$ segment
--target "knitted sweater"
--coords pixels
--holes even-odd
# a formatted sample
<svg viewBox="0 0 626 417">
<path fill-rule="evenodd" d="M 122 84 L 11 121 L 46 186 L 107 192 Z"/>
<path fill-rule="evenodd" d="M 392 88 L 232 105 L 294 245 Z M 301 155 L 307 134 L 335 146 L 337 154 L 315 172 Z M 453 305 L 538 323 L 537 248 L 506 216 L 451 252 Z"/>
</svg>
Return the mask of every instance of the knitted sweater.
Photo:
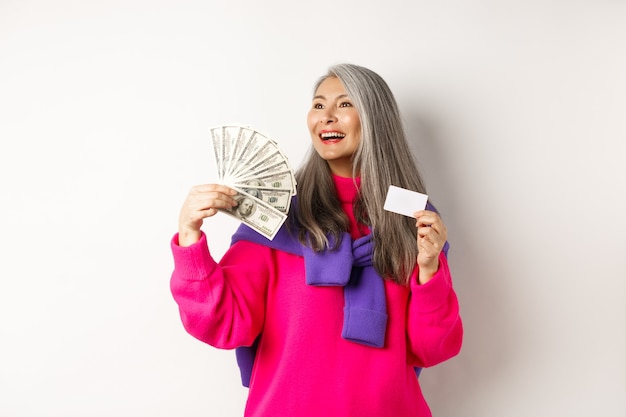
<svg viewBox="0 0 626 417">
<path fill-rule="evenodd" d="M 171 281 L 172 293 L 179 306 L 182 322 L 191 335 L 218 348 L 230 349 L 251 344 L 261 333 L 244 416 L 302 416 L 357 416 L 361 417 L 430 416 L 430 411 L 422 394 L 413 368 L 433 366 L 457 354 L 461 346 L 462 330 L 458 304 L 445 256 L 441 254 L 439 271 L 427 284 L 417 284 L 415 271 L 408 286 L 402 286 L 390 281 L 384 281 L 388 316 L 384 347 L 377 348 L 351 342 L 341 338 L 344 306 L 343 287 L 316 287 L 305 284 L 303 258 L 246 241 L 239 241 L 230 248 L 219 263 L 211 258 L 204 234 L 198 243 L 185 248 L 178 246 L 176 235 L 172 241 L 175 266 Z M 367 228 L 358 226 L 352 214 L 352 206 L 357 190 L 350 179 L 335 177 L 336 188 L 345 211 L 351 221 L 351 234 L 354 239 L 367 233 Z"/>
</svg>

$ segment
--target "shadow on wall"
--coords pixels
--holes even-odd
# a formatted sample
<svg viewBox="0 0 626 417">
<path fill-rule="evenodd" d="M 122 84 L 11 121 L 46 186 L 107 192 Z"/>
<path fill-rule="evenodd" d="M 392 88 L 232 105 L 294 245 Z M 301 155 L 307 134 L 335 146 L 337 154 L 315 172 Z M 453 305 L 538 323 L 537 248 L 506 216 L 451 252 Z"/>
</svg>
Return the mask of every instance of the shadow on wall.
<svg viewBox="0 0 626 417">
<path fill-rule="evenodd" d="M 493 386 L 501 386 L 508 367 L 512 364 L 517 323 L 521 323 L 507 307 L 507 301 L 512 296 L 502 266 L 497 262 L 498 254 L 493 251 L 494 243 L 490 239 L 489 232 L 480 227 L 481 219 L 489 216 L 482 207 L 483 203 L 472 199 L 464 187 L 474 181 L 471 176 L 472 165 L 482 161 L 468 161 L 462 150 L 465 146 L 457 146 L 465 139 L 436 128 L 444 125 L 413 112 L 405 113 L 405 125 L 412 149 L 426 182 L 428 192 L 434 196 L 432 202 L 439 210 L 448 228 L 448 237 L 451 245 L 449 259 L 456 291 L 459 298 L 465 333 L 463 347 L 459 356 L 435 367 L 423 371 L 420 377 L 424 392 L 434 414 L 440 417 L 472 415 L 470 410 L 482 407 L 474 403 L 475 399 L 488 398 Z"/>
</svg>

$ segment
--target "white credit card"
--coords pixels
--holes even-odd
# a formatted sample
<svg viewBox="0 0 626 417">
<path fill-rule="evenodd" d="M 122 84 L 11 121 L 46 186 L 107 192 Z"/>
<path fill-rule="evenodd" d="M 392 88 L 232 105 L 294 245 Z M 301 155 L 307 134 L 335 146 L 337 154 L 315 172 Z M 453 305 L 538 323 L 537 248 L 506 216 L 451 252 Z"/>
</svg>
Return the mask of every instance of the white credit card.
<svg viewBox="0 0 626 417">
<path fill-rule="evenodd" d="M 390 185 L 384 206 L 385 210 L 389 211 L 410 217 L 413 217 L 414 212 L 425 209 L 428 198 L 428 195 Z"/>
</svg>

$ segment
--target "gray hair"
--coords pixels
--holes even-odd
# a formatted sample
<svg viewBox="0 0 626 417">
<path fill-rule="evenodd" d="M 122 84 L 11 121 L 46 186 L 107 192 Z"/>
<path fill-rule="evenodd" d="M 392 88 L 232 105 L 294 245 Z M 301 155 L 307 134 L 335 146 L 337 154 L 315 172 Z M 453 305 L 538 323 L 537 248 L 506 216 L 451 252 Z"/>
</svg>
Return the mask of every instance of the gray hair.
<svg viewBox="0 0 626 417">
<path fill-rule="evenodd" d="M 340 80 L 358 113 L 361 125 L 361 141 L 352 159 L 353 175 L 361 178 L 360 192 L 354 207 L 356 218 L 371 227 L 374 245 L 373 264 L 380 275 L 405 285 L 416 264 L 417 258 L 416 229 L 414 219 L 385 211 L 383 207 L 389 186 L 393 185 L 424 193 L 426 189 L 408 144 L 401 117 L 393 94 L 385 81 L 376 73 L 366 68 L 350 64 L 339 64 L 331 67 L 326 75 L 320 78 L 314 87 L 314 92 L 326 78 L 335 77 Z M 298 201 L 295 220 L 301 228 L 299 232 L 299 239 L 317 251 L 332 248 L 328 236 L 334 236 L 334 242 L 338 242 L 342 233 L 348 229 L 348 220 L 342 210 L 334 189 L 331 171 L 326 162 L 311 148 L 303 165 L 296 173 L 298 188 Z"/>
</svg>

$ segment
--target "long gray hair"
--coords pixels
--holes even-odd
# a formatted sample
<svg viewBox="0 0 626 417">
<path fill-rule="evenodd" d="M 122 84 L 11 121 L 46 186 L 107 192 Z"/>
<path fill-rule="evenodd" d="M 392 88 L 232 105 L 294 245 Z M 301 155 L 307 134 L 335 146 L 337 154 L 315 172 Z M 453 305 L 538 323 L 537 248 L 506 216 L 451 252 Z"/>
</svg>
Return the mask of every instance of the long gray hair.
<svg viewBox="0 0 626 417">
<path fill-rule="evenodd" d="M 350 64 L 340 64 L 330 68 L 327 74 L 320 78 L 314 87 L 314 92 L 326 78 L 335 77 L 340 80 L 358 112 L 361 125 L 361 141 L 352 158 L 353 176 L 361 176 L 361 187 L 354 209 L 356 219 L 371 227 L 374 245 L 373 262 L 375 268 L 382 277 L 405 285 L 417 262 L 416 228 L 414 219 L 385 211 L 383 207 L 389 185 L 393 185 L 424 193 L 425 187 L 409 148 L 396 101 L 386 82 L 376 73 L 366 68 Z M 341 234 L 349 229 L 349 220 L 341 209 L 328 163 L 311 146 L 307 158 L 296 174 L 298 186 L 298 202 L 294 219 L 300 228 L 299 233 L 300 241 L 318 251 L 335 248 L 341 238 Z"/>
</svg>

